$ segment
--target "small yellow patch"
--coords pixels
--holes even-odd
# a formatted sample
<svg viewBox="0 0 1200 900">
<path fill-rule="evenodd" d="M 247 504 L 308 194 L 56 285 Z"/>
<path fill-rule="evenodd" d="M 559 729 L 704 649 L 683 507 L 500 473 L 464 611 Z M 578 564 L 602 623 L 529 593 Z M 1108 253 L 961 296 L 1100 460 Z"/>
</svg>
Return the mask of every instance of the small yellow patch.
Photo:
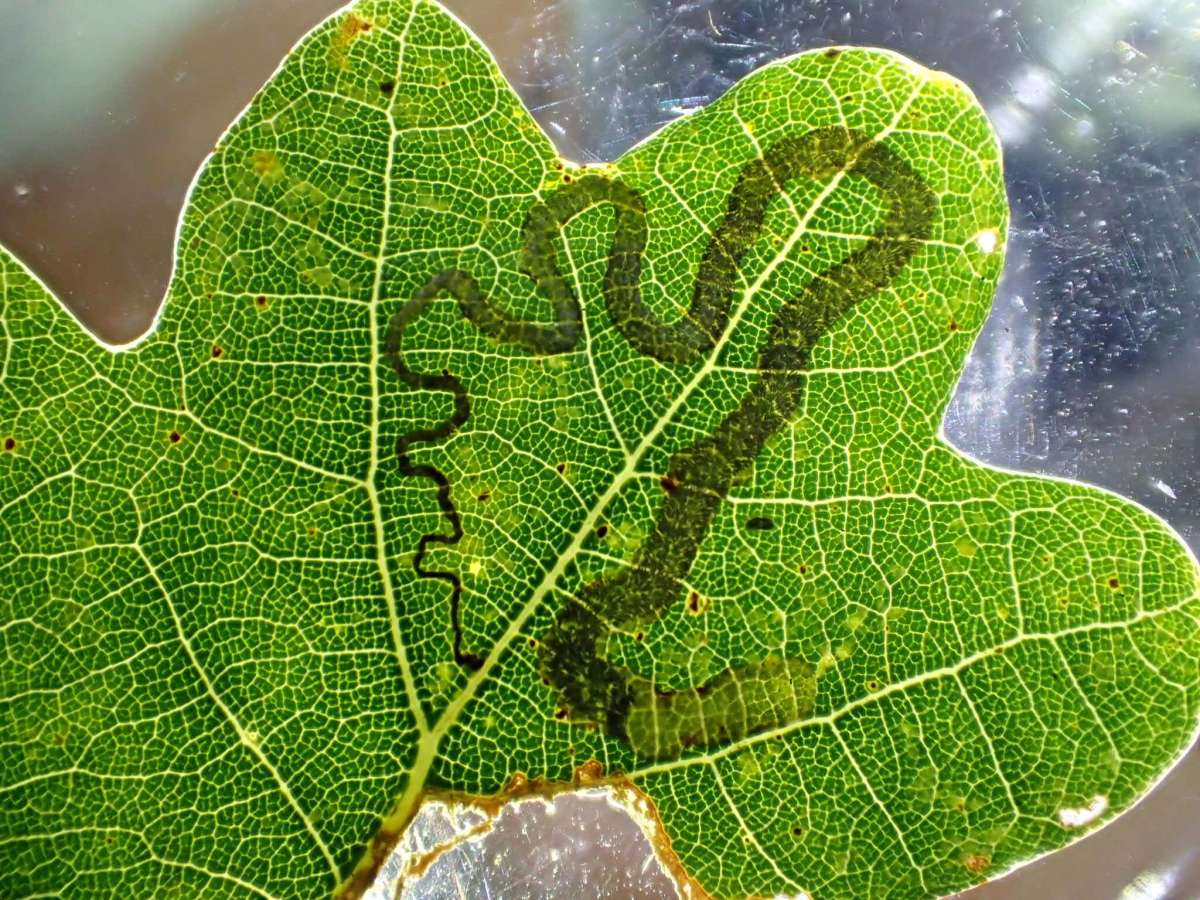
<svg viewBox="0 0 1200 900">
<path fill-rule="evenodd" d="M 348 51 L 352 44 L 359 38 L 369 33 L 374 27 L 374 22 L 356 13 L 347 13 L 342 19 L 338 28 L 333 31 L 330 46 L 329 59 L 332 64 L 343 69 L 348 68 Z"/>
<path fill-rule="evenodd" d="M 283 167 L 274 151 L 259 150 L 254 152 L 251 159 L 252 165 L 256 175 L 265 180 L 275 180 L 283 176 Z"/>
</svg>

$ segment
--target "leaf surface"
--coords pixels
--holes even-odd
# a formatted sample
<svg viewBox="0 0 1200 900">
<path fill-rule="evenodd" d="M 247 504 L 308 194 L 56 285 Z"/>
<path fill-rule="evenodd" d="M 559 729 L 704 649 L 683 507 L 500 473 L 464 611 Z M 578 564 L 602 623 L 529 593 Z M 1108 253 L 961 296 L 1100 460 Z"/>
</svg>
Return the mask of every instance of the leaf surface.
<svg viewBox="0 0 1200 900">
<path fill-rule="evenodd" d="M 156 328 L 132 348 L 99 346 L 16 260 L 0 251 L 0 621 L 1 892 L 6 895 L 320 897 L 347 883 L 376 832 L 402 826 L 427 788 L 494 794 L 516 774 L 564 782 L 588 759 L 627 777 L 651 798 L 685 867 L 717 896 L 808 892 L 815 897 L 930 896 L 960 889 L 1075 839 L 1133 804 L 1192 743 L 1200 685 L 1198 568 L 1184 544 L 1148 511 L 1096 488 L 987 469 L 940 438 L 941 417 L 1001 274 L 1007 213 L 997 139 L 964 86 L 885 51 L 845 48 L 807 53 L 761 68 L 709 107 L 674 123 L 611 164 L 584 168 L 562 162 L 480 44 L 432 0 L 362 2 L 313 31 L 221 141 L 193 188 L 179 233 L 175 272 Z"/>
</svg>

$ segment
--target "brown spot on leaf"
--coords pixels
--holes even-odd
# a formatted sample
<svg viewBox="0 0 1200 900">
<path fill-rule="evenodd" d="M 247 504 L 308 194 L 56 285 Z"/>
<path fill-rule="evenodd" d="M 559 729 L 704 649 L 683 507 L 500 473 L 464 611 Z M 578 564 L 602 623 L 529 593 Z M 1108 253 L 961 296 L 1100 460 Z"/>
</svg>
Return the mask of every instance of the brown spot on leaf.
<svg viewBox="0 0 1200 900">
<path fill-rule="evenodd" d="M 598 760 L 590 759 L 575 770 L 575 778 L 576 782 L 581 783 L 595 782 L 603 778 L 604 774 L 604 767 Z"/>
<path fill-rule="evenodd" d="M 660 480 L 660 487 L 669 494 L 673 493 L 679 488 L 679 484 L 671 475 L 665 475 Z"/>
<path fill-rule="evenodd" d="M 607 536 L 608 530 L 608 526 L 604 525 L 600 525 L 596 530 L 596 536 L 602 539 Z"/>
<path fill-rule="evenodd" d="M 351 45 L 361 36 L 370 32 L 373 26 L 370 21 L 354 13 L 347 13 L 336 30 L 332 33 L 330 46 L 329 57 L 331 63 L 340 68 L 348 68 L 348 51 Z"/>
<path fill-rule="evenodd" d="M 214 345 L 211 350 L 211 355 L 214 359 L 218 359 L 222 357 L 224 352 L 223 348 L 218 345 Z"/>
<path fill-rule="evenodd" d="M 980 874 L 987 869 L 991 862 L 990 857 L 979 853 L 972 853 L 964 857 L 963 863 L 969 872 L 975 875 Z"/>
<path fill-rule="evenodd" d="M 258 295 L 254 301 L 257 308 L 264 311 L 269 305 L 268 298 L 264 295 Z"/>
<path fill-rule="evenodd" d="M 1120 587 L 1120 582 L 1118 576 L 1113 576 L 1108 579 L 1108 584 L 1110 588 L 1115 590 Z"/>
<path fill-rule="evenodd" d="M 173 430 L 168 434 L 168 439 L 171 443 L 175 444 L 179 443 L 182 439 L 182 435 L 177 430 Z"/>
<path fill-rule="evenodd" d="M 379 87 L 381 93 L 389 96 L 394 92 L 395 86 L 395 81 L 391 79 L 380 82 Z"/>
<path fill-rule="evenodd" d="M 7 437 L 4 441 L 4 450 L 7 452 L 12 452 L 16 447 L 16 442 L 15 438 L 11 437 Z"/>
</svg>

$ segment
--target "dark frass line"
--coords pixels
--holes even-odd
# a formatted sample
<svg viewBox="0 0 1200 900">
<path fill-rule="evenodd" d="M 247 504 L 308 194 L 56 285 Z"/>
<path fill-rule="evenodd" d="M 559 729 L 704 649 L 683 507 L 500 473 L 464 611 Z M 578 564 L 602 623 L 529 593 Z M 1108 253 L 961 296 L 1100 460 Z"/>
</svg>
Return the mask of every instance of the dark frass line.
<svg viewBox="0 0 1200 900">
<path fill-rule="evenodd" d="M 727 327 L 741 261 L 761 235 L 769 203 L 800 176 L 826 181 L 840 173 L 864 178 L 879 190 L 888 206 L 885 219 L 859 250 L 812 280 L 777 311 L 758 359 L 759 379 L 710 435 L 673 454 L 661 483 L 665 494 L 656 522 L 630 567 L 598 579 L 569 599 L 537 646 L 543 676 L 560 694 L 559 718 L 598 724 L 644 758 L 675 758 L 691 747 L 723 743 L 809 715 L 815 703 L 815 668 L 805 660 L 775 658 L 722 672 L 701 686 L 668 692 L 601 655 L 610 632 L 642 627 L 663 618 L 681 592 L 706 534 L 734 479 L 749 472 L 768 440 L 793 420 L 803 397 L 810 351 L 855 305 L 890 284 L 930 234 L 938 201 L 921 177 L 892 150 L 861 131 L 831 126 L 783 139 L 743 167 L 719 227 L 711 235 L 700 264 L 687 313 L 666 324 L 641 300 L 640 276 L 647 231 L 643 201 L 632 188 L 594 173 L 583 176 L 531 208 L 524 223 L 521 268 L 553 307 L 553 325 L 515 319 L 491 303 L 471 276 L 455 269 L 435 276 L 390 321 L 387 348 L 392 367 L 413 388 L 452 392 L 456 412 L 438 427 L 410 432 L 398 439 L 397 454 L 402 472 L 434 480 L 440 507 L 451 523 L 453 533 L 423 535 L 413 565 L 420 576 L 449 581 L 455 660 L 477 670 L 483 660 L 462 649 L 461 582 L 455 573 L 424 570 L 422 563 L 429 543 L 455 544 L 464 536 L 445 475 L 434 467 L 414 465 L 407 454 L 413 443 L 442 441 L 469 419 L 470 402 L 460 382 L 447 372 L 430 376 L 407 369 L 399 350 L 403 330 L 440 294 L 454 296 L 463 315 L 488 336 L 543 356 L 573 350 L 581 333 L 581 305 L 557 267 L 555 243 L 561 226 L 583 210 L 605 203 L 613 205 L 616 223 L 602 290 L 609 319 L 638 352 L 669 365 L 695 365 L 714 349 Z"/>
<path fill-rule="evenodd" d="M 404 476 L 430 478 L 435 484 L 438 507 L 451 524 L 451 534 L 435 532 L 423 534 L 412 563 L 419 577 L 444 580 L 451 585 L 450 604 L 454 635 L 453 650 L 456 663 L 472 670 L 480 669 L 484 662 L 478 655 L 462 650 L 463 636 L 460 624 L 461 580 L 454 572 L 424 569 L 424 559 L 430 544 L 455 545 L 464 535 L 460 516 L 452 500 L 450 481 L 437 467 L 413 463 L 409 453 L 410 448 L 419 443 L 435 443 L 446 439 L 470 417 L 470 401 L 460 381 L 446 370 L 439 374 L 426 374 L 415 372 L 406 366 L 399 351 L 399 344 L 405 325 L 420 315 L 429 302 L 443 289 L 450 289 L 453 273 L 445 273 L 430 281 L 390 322 L 386 345 L 386 353 L 392 366 L 403 381 L 412 388 L 452 393 L 454 401 L 454 411 L 450 418 L 432 428 L 415 430 L 402 435 L 397 442 L 396 452 L 399 468 Z"/>
</svg>

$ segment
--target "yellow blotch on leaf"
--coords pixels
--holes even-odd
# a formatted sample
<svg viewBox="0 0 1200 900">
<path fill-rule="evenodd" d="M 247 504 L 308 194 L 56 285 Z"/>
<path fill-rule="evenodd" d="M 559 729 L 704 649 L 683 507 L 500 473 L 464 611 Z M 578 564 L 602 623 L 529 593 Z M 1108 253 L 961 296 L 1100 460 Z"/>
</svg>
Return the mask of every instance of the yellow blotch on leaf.
<svg viewBox="0 0 1200 900">
<path fill-rule="evenodd" d="M 252 153 L 251 164 L 256 175 L 265 180 L 274 181 L 283 176 L 283 167 L 278 157 L 273 151 L 259 150 Z"/>
</svg>

